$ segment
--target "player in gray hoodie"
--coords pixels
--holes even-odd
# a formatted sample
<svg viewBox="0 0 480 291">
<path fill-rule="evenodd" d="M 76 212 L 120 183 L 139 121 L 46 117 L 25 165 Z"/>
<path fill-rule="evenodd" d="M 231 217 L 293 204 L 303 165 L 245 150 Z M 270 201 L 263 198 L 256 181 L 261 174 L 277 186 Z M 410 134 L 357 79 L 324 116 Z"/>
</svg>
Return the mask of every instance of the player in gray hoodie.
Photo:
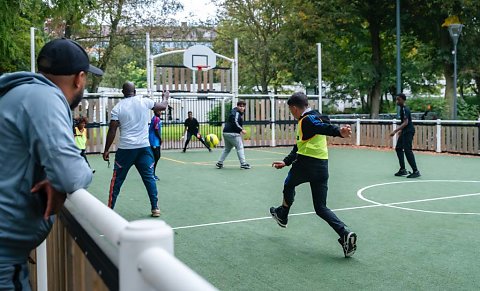
<svg viewBox="0 0 480 291">
<path fill-rule="evenodd" d="M 92 172 L 75 145 L 72 133 L 72 109 L 76 107 L 82 99 L 88 73 L 103 74 L 101 70 L 90 65 L 88 56 L 83 48 L 73 41 L 65 39 L 58 39 L 48 43 L 41 49 L 37 61 L 40 74 L 20 72 L 0 76 L 0 239 L 0 290 L 29 290 L 27 262 L 30 251 L 41 243 L 47 236 L 53 224 L 55 215 L 62 207 L 67 193 L 71 193 L 81 188 L 86 188 L 92 180 Z"/>
</svg>

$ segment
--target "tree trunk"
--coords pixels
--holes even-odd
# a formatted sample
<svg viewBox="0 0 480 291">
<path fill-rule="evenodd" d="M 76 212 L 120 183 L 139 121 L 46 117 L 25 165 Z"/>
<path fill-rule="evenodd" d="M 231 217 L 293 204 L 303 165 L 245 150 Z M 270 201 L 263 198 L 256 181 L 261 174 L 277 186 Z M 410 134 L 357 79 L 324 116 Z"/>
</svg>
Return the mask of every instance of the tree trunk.
<svg viewBox="0 0 480 291">
<path fill-rule="evenodd" d="M 381 53 L 380 26 L 376 18 L 369 18 L 369 29 L 371 37 L 372 51 L 372 62 L 374 74 L 373 86 L 370 91 L 371 101 L 370 108 L 371 106 L 370 117 L 373 118 L 378 118 L 380 109 L 381 89 L 381 77 L 382 79 L 381 66 L 382 58 Z"/>
<path fill-rule="evenodd" d="M 112 55 L 113 51 L 117 44 L 118 40 L 117 31 L 118 33 L 118 24 L 119 24 L 124 3 L 124 0 L 119 0 L 116 6 L 116 10 L 114 15 L 112 15 L 112 20 L 108 42 L 108 45 L 99 60 L 98 67 L 105 72 L 109 61 Z M 91 85 L 88 91 L 95 94 L 98 90 L 99 85 L 103 77 L 94 77 Z"/>
<path fill-rule="evenodd" d="M 451 53 L 452 49 L 452 45 L 450 37 L 448 31 L 445 30 L 440 33 L 440 45 L 442 50 L 447 51 L 450 58 L 444 62 L 443 67 L 443 72 L 446 83 L 445 90 L 445 95 L 444 95 L 448 108 L 448 117 L 453 119 L 454 85 L 453 75 L 454 75 L 453 57 Z"/>
</svg>

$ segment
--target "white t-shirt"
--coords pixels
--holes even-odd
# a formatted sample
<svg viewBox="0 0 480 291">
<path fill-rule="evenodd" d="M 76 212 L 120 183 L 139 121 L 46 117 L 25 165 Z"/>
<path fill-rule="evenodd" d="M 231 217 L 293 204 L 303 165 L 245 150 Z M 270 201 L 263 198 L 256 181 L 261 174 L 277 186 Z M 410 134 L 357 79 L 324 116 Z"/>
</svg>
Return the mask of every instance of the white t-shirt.
<svg viewBox="0 0 480 291">
<path fill-rule="evenodd" d="M 111 120 L 118 120 L 120 124 L 120 141 L 118 147 L 121 149 L 135 149 L 150 146 L 148 136 L 148 124 L 150 120 L 150 111 L 154 106 L 155 102 L 149 98 L 144 98 L 141 96 L 135 96 L 133 97 L 127 97 L 119 102 L 111 111 Z"/>
</svg>

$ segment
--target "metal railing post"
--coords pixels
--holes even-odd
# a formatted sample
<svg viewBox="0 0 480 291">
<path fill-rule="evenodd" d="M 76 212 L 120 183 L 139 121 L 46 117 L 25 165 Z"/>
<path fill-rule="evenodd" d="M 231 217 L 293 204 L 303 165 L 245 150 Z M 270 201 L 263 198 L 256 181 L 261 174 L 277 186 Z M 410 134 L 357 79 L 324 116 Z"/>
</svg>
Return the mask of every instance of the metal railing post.
<svg viewBox="0 0 480 291">
<path fill-rule="evenodd" d="M 397 135 L 395 134 L 392 138 L 392 147 L 395 148 L 396 146 L 397 139 Z M 393 120 L 393 130 L 396 130 L 397 126 L 396 121 L 398 120 L 394 119 Z"/>
<path fill-rule="evenodd" d="M 122 231 L 118 242 L 119 246 L 119 287 L 120 291 L 133 290 L 146 290 L 144 291 L 155 290 L 143 278 L 139 268 L 139 256 L 146 250 L 150 248 L 158 247 L 163 249 L 172 255 L 174 250 L 173 237 L 173 229 L 163 221 L 149 220 L 137 220 L 129 223 L 126 228 Z"/>
<path fill-rule="evenodd" d="M 270 121 L 271 125 L 271 146 L 274 147 L 276 146 L 276 126 L 275 122 L 276 118 L 275 113 L 275 107 L 276 103 L 275 101 L 275 97 L 272 93 L 270 96 L 271 117 Z"/>
<path fill-rule="evenodd" d="M 357 118 L 356 123 L 356 145 L 359 146 L 361 145 L 361 127 L 360 118 Z"/>
<path fill-rule="evenodd" d="M 441 146 L 441 136 L 442 132 L 441 119 L 437 119 L 436 128 L 436 152 L 440 153 L 442 151 Z"/>
</svg>

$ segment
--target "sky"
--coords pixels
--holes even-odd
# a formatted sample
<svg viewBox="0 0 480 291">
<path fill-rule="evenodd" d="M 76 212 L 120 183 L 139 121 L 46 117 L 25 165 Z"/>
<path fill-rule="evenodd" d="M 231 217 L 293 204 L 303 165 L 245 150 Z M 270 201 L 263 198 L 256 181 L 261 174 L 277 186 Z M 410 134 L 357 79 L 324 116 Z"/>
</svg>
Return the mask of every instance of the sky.
<svg viewBox="0 0 480 291">
<path fill-rule="evenodd" d="M 205 21 L 208 17 L 213 18 L 216 14 L 216 6 L 209 0 L 178 0 L 183 4 L 184 8 L 184 12 L 180 12 L 174 17 L 177 21 L 181 22 L 185 21 L 190 22 L 193 20 L 200 20 Z"/>
</svg>

